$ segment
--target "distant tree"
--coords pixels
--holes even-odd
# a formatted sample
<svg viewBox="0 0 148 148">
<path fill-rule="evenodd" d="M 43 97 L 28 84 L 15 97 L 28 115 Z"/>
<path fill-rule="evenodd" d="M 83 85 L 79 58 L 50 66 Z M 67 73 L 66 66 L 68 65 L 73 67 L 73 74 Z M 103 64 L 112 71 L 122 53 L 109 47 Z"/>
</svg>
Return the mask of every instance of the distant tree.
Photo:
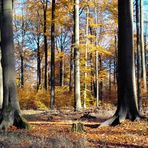
<svg viewBox="0 0 148 148">
<path fill-rule="evenodd" d="M 79 0 L 74 0 L 74 98 L 75 106 L 74 104 L 75 111 L 80 111 L 82 107 L 81 104 L 80 88 L 80 60 L 79 62 L 80 58 L 79 43 Z"/>
<path fill-rule="evenodd" d="M 133 39 L 133 11 L 133 0 L 119 0 L 118 3 L 118 20 L 119 30 L 118 39 L 119 37 L 118 46 L 118 75 L 117 79 L 118 87 L 118 106 L 116 112 L 113 117 L 102 124 L 101 126 L 108 125 L 115 125 L 122 122 L 123 121 L 127 118 L 133 121 L 134 120 L 139 119 L 140 117 L 138 110 L 138 106 L 136 90 L 135 71 L 134 62 L 134 58 Z"/>
<path fill-rule="evenodd" d="M 12 16 L 12 0 L 1 0 L 0 3 L 1 10 L 0 14 L 1 22 L 0 26 L 1 34 L 1 42 L 2 60 L 3 80 L 3 88 L 4 92 L 3 97 L 3 105 L 0 120 L 0 128 L 3 129 L 7 129 L 9 126 L 14 125 L 18 127 L 19 128 L 27 128 L 28 126 L 27 122 L 24 121 L 22 117 L 20 112 L 20 108 L 19 103 L 17 99 L 16 86 L 16 82 L 15 63 L 14 50 L 13 35 Z"/>
</svg>

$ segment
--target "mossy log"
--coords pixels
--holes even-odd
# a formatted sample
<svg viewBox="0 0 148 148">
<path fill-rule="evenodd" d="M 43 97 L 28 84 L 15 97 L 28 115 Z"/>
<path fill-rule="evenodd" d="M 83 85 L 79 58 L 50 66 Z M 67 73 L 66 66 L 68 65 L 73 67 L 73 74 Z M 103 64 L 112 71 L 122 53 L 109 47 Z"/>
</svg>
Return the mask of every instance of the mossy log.
<svg viewBox="0 0 148 148">
<path fill-rule="evenodd" d="M 84 129 L 84 125 L 82 123 L 78 122 L 77 123 L 73 123 L 72 126 L 72 131 L 74 132 L 85 133 L 86 131 Z"/>
<path fill-rule="evenodd" d="M 0 119 L 0 129 L 6 130 L 11 126 L 16 126 L 17 128 L 24 129 L 30 129 L 30 126 L 27 122 L 21 115 L 19 112 L 19 111 L 16 110 L 9 106 L 10 107 L 8 107 L 4 110 L 2 111 Z"/>
</svg>

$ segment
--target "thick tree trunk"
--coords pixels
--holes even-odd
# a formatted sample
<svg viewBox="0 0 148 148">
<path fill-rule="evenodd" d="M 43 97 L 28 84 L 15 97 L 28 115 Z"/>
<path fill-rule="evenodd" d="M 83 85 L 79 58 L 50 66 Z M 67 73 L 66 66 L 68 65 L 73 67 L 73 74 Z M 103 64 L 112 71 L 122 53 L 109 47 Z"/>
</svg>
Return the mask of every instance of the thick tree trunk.
<svg viewBox="0 0 148 148">
<path fill-rule="evenodd" d="M 118 105 L 117 110 L 114 116 L 110 119 L 103 123 L 101 126 L 108 125 L 115 125 L 123 121 L 127 118 L 133 121 L 134 120 L 139 118 L 138 107 L 137 101 L 135 73 L 134 60 L 133 40 L 133 1 L 131 0 L 119 0 L 118 3 L 119 21 L 118 19 L 119 25 L 119 34 L 118 53 L 118 81 L 117 79 L 118 85 Z"/>
<path fill-rule="evenodd" d="M 79 0 L 75 0 L 74 3 L 75 1 L 74 8 L 74 98 L 75 106 L 74 104 L 75 111 L 80 111 L 81 109 L 81 103 L 80 88 L 80 61 L 79 63 L 80 58 L 79 45 Z"/>
<path fill-rule="evenodd" d="M 50 79 L 51 83 L 50 81 L 51 86 L 51 90 L 50 103 L 50 109 L 52 109 L 52 111 L 55 107 L 55 21 L 54 23 L 55 19 L 55 0 L 52 0 L 52 17 L 51 21 L 52 19 L 51 30 L 51 81 Z"/>
<path fill-rule="evenodd" d="M 9 126 L 14 125 L 20 128 L 28 128 L 28 124 L 23 119 L 21 116 L 20 110 L 19 103 L 17 99 L 16 90 L 16 82 L 15 63 L 14 52 L 13 35 L 12 16 L 12 0 L 3 0 L 1 1 L 2 15 L 1 13 L 2 19 L 2 23 L 0 27 L 1 33 L 1 41 L 2 59 L 3 79 L 3 88 L 4 92 L 3 97 L 3 103 L 2 114 L 0 120 L 0 128 L 5 129 L 7 129 Z"/>
</svg>

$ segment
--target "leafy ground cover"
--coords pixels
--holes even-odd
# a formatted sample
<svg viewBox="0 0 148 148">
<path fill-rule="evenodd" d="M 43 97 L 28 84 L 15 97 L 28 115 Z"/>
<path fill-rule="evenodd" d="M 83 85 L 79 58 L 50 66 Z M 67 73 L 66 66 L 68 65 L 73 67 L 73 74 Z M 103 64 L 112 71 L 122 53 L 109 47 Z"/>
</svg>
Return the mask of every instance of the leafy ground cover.
<svg viewBox="0 0 148 148">
<path fill-rule="evenodd" d="M 56 111 L 46 111 L 30 110 L 26 110 L 22 111 L 23 115 L 29 122 L 32 128 L 29 130 L 24 130 L 16 129 L 15 127 L 11 127 L 8 131 L 0 131 L 0 147 L 13 148 L 20 148 L 18 147 L 26 148 L 35 147 L 33 148 L 39 147 L 44 148 L 86 148 L 97 147 L 95 148 L 102 147 L 110 147 L 108 148 L 116 147 L 144 148 L 148 147 L 148 123 L 145 121 L 141 121 L 131 122 L 127 120 L 123 123 L 117 126 L 113 127 L 106 127 L 98 128 L 100 123 L 108 118 L 114 114 L 115 107 L 109 105 L 105 107 L 101 106 L 97 109 L 91 109 L 76 113 L 69 109 L 63 109 Z M 72 132 L 71 127 L 72 129 L 72 123 L 80 122 L 84 124 L 85 133 L 80 133 Z M 145 110 L 145 116 L 147 113 Z"/>
</svg>

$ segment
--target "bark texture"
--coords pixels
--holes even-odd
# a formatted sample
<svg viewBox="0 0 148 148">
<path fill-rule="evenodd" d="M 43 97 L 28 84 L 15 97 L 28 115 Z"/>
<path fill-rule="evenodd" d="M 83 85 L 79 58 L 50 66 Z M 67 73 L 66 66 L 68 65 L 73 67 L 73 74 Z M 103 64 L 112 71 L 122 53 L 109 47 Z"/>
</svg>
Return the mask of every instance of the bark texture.
<svg viewBox="0 0 148 148">
<path fill-rule="evenodd" d="M 23 120 L 22 116 L 21 116 L 19 103 L 17 99 L 16 86 L 16 82 L 15 63 L 14 51 L 13 36 L 12 16 L 12 0 L 1 0 L 1 18 L 2 19 L 0 28 L 1 32 L 1 45 L 2 57 L 2 61 L 3 81 L 3 91 L 4 89 L 3 98 L 3 104 L 0 121 L 0 128 L 3 129 L 7 129 L 9 126 L 14 125 L 18 127 L 19 128 L 27 128 L 29 127 L 26 121 Z"/>
</svg>

